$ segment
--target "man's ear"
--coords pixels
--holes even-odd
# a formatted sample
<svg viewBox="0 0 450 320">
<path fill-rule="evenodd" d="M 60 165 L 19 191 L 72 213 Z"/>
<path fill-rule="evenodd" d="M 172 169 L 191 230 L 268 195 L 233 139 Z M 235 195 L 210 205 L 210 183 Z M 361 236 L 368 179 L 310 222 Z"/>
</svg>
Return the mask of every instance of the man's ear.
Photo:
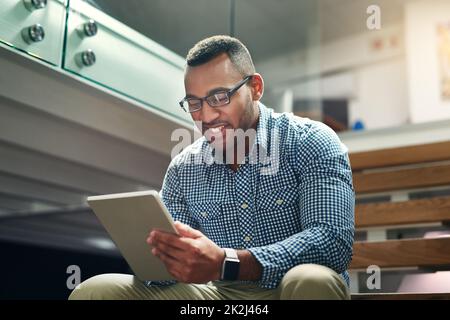
<svg viewBox="0 0 450 320">
<path fill-rule="evenodd" d="M 255 73 L 252 77 L 251 81 L 252 99 L 254 101 L 258 101 L 262 98 L 264 91 L 264 81 L 262 77 L 259 73 Z"/>
</svg>

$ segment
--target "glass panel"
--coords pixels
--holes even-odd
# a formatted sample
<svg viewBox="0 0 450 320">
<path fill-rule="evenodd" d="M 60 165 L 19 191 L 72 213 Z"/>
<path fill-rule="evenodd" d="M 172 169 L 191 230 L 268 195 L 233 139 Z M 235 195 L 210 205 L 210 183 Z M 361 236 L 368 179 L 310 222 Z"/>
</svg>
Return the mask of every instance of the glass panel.
<svg viewBox="0 0 450 320">
<path fill-rule="evenodd" d="M 192 0 L 188 1 L 182 0 L 153 0 L 149 1 L 135 0 L 89 0 L 88 3 L 94 3 L 103 11 L 109 15 L 167 48 L 175 52 L 183 57 L 187 54 L 187 50 L 197 41 L 208 36 L 219 34 L 228 34 L 229 30 L 230 14 L 230 7 L 229 0 Z"/>
<path fill-rule="evenodd" d="M 143 103 L 188 122 L 192 121 L 190 116 L 180 109 L 178 102 L 184 96 L 183 75 L 183 59 L 155 42 L 145 37 L 90 6 L 83 5 L 80 1 L 71 1 L 68 20 L 66 57 L 64 67 L 69 70 L 81 75 L 109 88 L 136 99 Z M 91 19 L 95 20 L 98 27 L 98 33 L 91 37 L 80 36 L 79 28 Z M 93 63 L 90 67 L 83 60 L 82 55 L 88 52 L 95 55 L 95 62 L 91 59 Z"/>
<path fill-rule="evenodd" d="M 0 41 L 21 50 L 47 61 L 55 65 L 60 65 L 61 62 L 65 21 L 65 1 L 61 0 L 49 0 L 45 8 L 30 11 L 25 6 L 23 0 L 2 0 L 0 14 Z M 38 24 L 40 25 L 39 29 L 44 35 L 42 39 L 38 38 L 25 38 L 23 34 L 27 37 L 28 32 L 27 29 Z"/>
</svg>

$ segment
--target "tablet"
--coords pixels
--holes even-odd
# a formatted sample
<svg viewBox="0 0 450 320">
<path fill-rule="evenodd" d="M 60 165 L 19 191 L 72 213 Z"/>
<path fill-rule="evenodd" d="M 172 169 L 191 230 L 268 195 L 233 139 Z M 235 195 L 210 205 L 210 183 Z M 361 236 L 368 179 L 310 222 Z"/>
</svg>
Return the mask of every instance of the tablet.
<svg viewBox="0 0 450 320">
<path fill-rule="evenodd" d="M 141 280 L 152 280 L 157 281 L 175 279 L 168 272 L 160 259 L 154 256 L 151 252 L 151 248 L 146 241 L 151 230 L 156 229 L 177 234 L 172 217 L 162 202 L 157 191 L 152 190 L 148 191 L 144 191 L 114 194 L 87 197 L 87 202 L 94 212 L 120 251 L 134 273 Z"/>
</svg>

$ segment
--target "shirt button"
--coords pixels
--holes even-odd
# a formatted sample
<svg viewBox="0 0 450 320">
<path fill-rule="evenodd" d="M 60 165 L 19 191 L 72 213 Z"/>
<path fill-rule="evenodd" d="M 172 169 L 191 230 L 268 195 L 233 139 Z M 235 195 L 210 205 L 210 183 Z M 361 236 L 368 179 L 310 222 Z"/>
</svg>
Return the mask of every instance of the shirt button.
<svg viewBox="0 0 450 320">
<path fill-rule="evenodd" d="M 251 240 L 251 236 L 246 236 L 244 239 L 245 242 L 250 242 Z"/>
<path fill-rule="evenodd" d="M 241 208 L 243 209 L 247 209 L 248 208 L 248 204 L 246 203 L 242 203 Z"/>
<path fill-rule="evenodd" d="M 282 199 L 277 199 L 276 202 L 279 206 L 280 205 L 284 203 L 284 200 Z"/>
<path fill-rule="evenodd" d="M 208 213 L 206 212 L 201 212 L 201 214 L 205 219 L 207 217 Z"/>
</svg>

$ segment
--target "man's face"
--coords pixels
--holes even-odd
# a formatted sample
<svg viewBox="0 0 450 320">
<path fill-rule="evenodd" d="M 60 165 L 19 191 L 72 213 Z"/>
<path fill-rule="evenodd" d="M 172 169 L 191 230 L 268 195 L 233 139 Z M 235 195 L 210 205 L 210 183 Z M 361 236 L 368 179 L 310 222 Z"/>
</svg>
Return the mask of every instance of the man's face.
<svg viewBox="0 0 450 320">
<path fill-rule="evenodd" d="M 256 128 L 257 112 L 256 103 L 251 85 L 243 85 L 232 97 L 229 104 L 218 107 L 211 107 L 205 100 L 201 109 L 192 113 L 191 116 L 196 123 L 201 123 L 201 130 L 209 142 L 214 144 L 215 148 L 226 150 L 233 146 L 232 141 L 227 144 L 227 136 L 229 141 L 232 140 L 233 130 L 238 129 L 246 130 L 252 127 Z M 188 67 L 185 74 L 185 88 L 187 97 L 204 97 L 218 90 L 229 90 L 245 77 L 238 72 L 227 55 L 225 53 L 220 55 L 208 62 L 199 66 L 192 67 Z"/>
</svg>

